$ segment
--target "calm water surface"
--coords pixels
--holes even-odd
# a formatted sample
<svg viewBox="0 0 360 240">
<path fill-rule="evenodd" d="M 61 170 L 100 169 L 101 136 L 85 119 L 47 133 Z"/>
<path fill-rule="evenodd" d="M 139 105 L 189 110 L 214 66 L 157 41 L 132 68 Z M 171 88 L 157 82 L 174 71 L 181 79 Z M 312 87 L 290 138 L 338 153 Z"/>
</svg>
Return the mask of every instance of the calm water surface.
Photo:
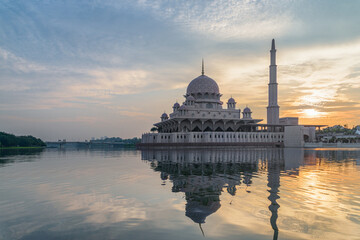
<svg viewBox="0 0 360 240">
<path fill-rule="evenodd" d="M 0 239 L 188 239 L 360 239 L 360 149 L 333 150 L 327 149 L 308 150 L 294 149 L 249 149 L 227 148 L 226 149 L 138 150 L 60 150 L 53 149 L 20 151 L 0 151 Z"/>
</svg>

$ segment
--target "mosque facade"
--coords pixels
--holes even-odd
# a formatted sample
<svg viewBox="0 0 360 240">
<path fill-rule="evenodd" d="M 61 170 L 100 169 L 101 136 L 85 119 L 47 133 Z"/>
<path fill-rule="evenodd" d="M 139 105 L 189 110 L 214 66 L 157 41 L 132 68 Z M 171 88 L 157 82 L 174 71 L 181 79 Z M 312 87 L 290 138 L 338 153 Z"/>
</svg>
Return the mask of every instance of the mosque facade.
<svg viewBox="0 0 360 240">
<path fill-rule="evenodd" d="M 161 121 L 154 124 L 158 133 L 146 133 L 142 135 L 142 140 L 141 145 L 153 146 L 160 145 L 233 145 L 270 145 L 283 146 L 285 141 L 290 142 L 290 145 L 301 145 L 305 141 L 311 141 L 315 139 L 315 129 L 298 125 L 298 118 L 279 118 L 278 91 L 275 41 L 273 39 L 271 45 L 269 73 L 268 96 L 267 119 L 267 124 L 261 124 L 262 119 L 253 118 L 253 114 L 250 108 L 246 106 L 243 110 L 236 108 L 236 100 L 232 97 L 227 100 L 226 104 L 226 108 L 222 108 L 224 104 L 221 99 L 222 95 L 215 80 L 205 75 L 204 70 L 204 62 L 202 62 L 202 70 L 201 75 L 191 81 L 188 86 L 184 95 L 185 101 L 180 105 L 177 101 L 173 106 L 173 112 L 169 114 L 163 113 L 160 118 Z"/>
</svg>

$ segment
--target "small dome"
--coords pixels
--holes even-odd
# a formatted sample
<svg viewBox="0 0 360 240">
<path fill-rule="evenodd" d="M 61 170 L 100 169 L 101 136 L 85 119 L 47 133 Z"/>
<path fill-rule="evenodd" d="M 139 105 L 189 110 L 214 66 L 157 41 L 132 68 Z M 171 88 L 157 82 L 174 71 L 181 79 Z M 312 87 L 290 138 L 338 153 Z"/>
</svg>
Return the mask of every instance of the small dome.
<svg viewBox="0 0 360 240">
<path fill-rule="evenodd" d="M 161 118 L 168 118 L 168 115 L 164 112 L 161 116 Z"/>
<path fill-rule="evenodd" d="M 191 101 L 195 101 L 195 98 L 191 95 L 189 95 L 186 99 L 186 100 Z"/>
<path fill-rule="evenodd" d="M 180 106 L 180 105 L 177 101 L 173 106 L 173 108 L 179 108 Z"/>
<path fill-rule="evenodd" d="M 231 97 L 228 101 L 228 103 L 236 103 L 234 99 Z"/>
<path fill-rule="evenodd" d="M 185 110 L 186 108 L 186 106 L 185 105 L 181 105 L 179 109 L 180 110 Z"/>
<path fill-rule="evenodd" d="M 250 113 L 251 113 L 251 109 L 247 107 L 243 110 L 243 112 Z"/>
<path fill-rule="evenodd" d="M 200 75 L 200 76 L 192 80 L 189 84 L 187 88 L 187 93 L 188 95 L 193 94 L 202 93 L 219 94 L 219 88 L 216 82 L 216 81 L 205 75 Z"/>
</svg>

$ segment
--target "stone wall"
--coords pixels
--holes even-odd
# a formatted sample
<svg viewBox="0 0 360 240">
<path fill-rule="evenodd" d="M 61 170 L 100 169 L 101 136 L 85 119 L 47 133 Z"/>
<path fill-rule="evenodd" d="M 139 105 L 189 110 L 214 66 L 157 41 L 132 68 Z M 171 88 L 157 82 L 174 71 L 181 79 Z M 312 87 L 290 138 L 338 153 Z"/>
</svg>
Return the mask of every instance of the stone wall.
<svg viewBox="0 0 360 240">
<path fill-rule="evenodd" d="M 283 143 L 284 139 L 284 132 L 221 132 L 189 132 L 185 133 L 147 133 L 142 135 L 142 144 L 151 144 L 155 143 L 159 144 L 164 143 Z"/>
<path fill-rule="evenodd" d="M 284 143 L 285 147 L 303 147 L 306 142 L 314 142 L 315 140 L 315 127 L 294 126 L 286 126 L 284 132 Z"/>
</svg>

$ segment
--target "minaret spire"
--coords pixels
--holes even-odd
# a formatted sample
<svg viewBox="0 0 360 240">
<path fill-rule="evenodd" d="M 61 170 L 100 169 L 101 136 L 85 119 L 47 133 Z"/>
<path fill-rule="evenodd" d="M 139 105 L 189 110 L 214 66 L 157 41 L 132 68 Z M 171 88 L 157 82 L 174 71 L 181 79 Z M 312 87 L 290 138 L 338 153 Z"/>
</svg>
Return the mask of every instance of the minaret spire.
<svg viewBox="0 0 360 240">
<path fill-rule="evenodd" d="M 204 59 L 202 57 L 202 72 L 201 72 L 203 76 L 204 74 Z"/>
<path fill-rule="evenodd" d="M 279 115 L 278 96 L 278 92 L 277 73 L 276 56 L 275 41 L 276 40 L 272 39 L 270 54 L 269 78 L 268 91 L 268 97 L 267 118 L 267 123 L 270 124 L 279 124 Z"/>
</svg>

